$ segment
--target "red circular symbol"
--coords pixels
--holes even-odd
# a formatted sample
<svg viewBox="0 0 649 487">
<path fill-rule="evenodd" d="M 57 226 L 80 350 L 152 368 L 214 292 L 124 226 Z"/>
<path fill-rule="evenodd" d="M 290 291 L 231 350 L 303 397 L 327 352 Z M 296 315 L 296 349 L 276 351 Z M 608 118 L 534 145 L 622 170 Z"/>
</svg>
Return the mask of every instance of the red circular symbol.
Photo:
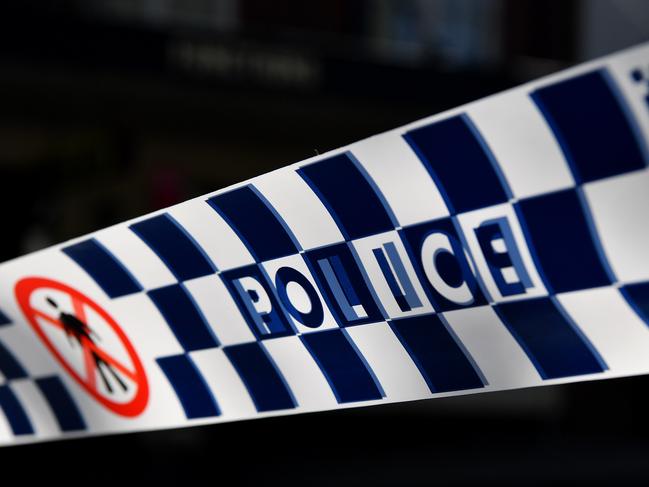
<svg viewBox="0 0 649 487">
<path fill-rule="evenodd" d="M 93 397 L 108 409 L 123 416 L 132 417 L 139 415 L 147 405 L 149 393 L 147 379 L 141 362 L 134 348 L 121 328 L 106 311 L 89 298 L 78 291 L 62 283 L 44 278 L 31 277 L 20 280 L 16 285 L 15 292 L 17 301 L 29 323 L 46 346 L 68 373 Z"/>
</svg>

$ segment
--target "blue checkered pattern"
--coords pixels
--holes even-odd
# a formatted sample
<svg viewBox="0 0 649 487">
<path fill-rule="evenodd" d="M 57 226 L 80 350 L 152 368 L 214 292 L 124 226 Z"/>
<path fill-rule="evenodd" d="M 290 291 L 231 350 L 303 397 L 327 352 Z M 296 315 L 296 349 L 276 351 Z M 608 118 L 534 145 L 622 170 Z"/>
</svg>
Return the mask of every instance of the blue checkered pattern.
<svg viewBox="0 0 649 487">
<path fill-rule="evenodd" d="M 647 207 L 647 151 L 633 116 L 607 69 L 598 69 L 562 80 L 537 84 L 525 94 L 512 92 L 507 100 L 491 100 L 353 145 L 345 151 L 277 171 L 239 186 L 109 230 L 61 249 L 113 300 L 148 310 L 147 333 L 156 340 L 156 363 L 174 393 L 187 419 L 238 417 L 274 411 L 321 409 L 347 403 L 369 403 L 427 397 L 441 393 L 526 386 L 580 376 L 596 377 L 632 366 L 615 348 L 616 340 L 641 347 L 649 342 L 649 262 L 640 222 Z M 14 357 L 0 346 L 0 367 L 6 382 L 0 386 L 0 402 L 16 435 L 33 431 L 12 384 L 26 375 Z M 83 428 L 81 416 L 61 416 L 71 402 L 60 379 L 38 378 L 34 383 L 52 407 L 61 429 Z M 624 314 L 626 325 L 616 330 L 610 318 Z M 510 144 L 515 136 L 525 137 L 526 144 Z"/>
<path fill-rule="evenodd" d="M 1 428 L 3 418 L 8 431 L 12 434 L 20 437 L 82 431 L 86 429 L 86 424 L 78 407 L 61 378 L 56 375 L 32 375 L 5 344 L 3 339 L 10 336 L 14 325 L 5 313 L 0 313 L 0 426 Z"/>
</svg>

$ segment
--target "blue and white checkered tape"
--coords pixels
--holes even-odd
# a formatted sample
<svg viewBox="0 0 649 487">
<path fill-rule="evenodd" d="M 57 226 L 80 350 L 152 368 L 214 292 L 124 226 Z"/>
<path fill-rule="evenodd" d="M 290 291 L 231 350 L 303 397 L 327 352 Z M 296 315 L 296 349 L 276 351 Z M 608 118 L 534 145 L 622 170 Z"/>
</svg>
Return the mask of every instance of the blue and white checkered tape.
<svg viewBox="0 0 649 487">
<path fill-rule="evenodd" d="M 649 373 L 649 68 L 648 44 L 546 78 L 287 167 L 234 186 L 0 265 L 0 443 L 9 444 L 88 434 L 166 428 L 277 415 Z"/>
</svg>

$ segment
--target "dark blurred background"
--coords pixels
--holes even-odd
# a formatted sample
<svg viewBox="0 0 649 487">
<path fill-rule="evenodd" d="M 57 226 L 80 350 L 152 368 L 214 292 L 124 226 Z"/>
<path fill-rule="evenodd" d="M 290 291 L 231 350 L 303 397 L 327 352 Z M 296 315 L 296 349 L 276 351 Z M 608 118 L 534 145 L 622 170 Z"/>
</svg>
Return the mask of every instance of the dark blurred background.
<svg viewBox="0 0 649 487">
<path fill-rule="evenodd" d="M 4 260 L 202 194 L 592 58 L 649 39 L 649 2 L 645 0 L 399 0 L 132 0 L 24 1 L 0 3 L 0 201 L 5 221 L 0 256 Z M 14 472 L 29 482 L 36 476 L 51 482 L 131 484 L 136 480 L 159 484 L 185 480 L 224 484 L 345 485 L 586 484 L 649 484 L 649 414 L 644 392 L 648 379 L 633 378 L 185 429 L 1 449 L 0 462 L 4 478 Z"/>
</svg>

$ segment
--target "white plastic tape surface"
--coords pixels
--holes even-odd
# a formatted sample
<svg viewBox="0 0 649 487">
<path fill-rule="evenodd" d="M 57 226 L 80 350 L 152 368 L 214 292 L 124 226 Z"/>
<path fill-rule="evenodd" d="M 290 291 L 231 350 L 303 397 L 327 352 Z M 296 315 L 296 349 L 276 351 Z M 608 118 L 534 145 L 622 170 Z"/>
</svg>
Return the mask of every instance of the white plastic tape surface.
<svg viewBox="0 0 649 487">
<path fill-rule="evenodd" d="M 98 433 L 154 429 L 621 376 L 649 373 L 649 44 L 605 58 L 371 138 L 181 204 L 0 265 L 0 443 L 8 444 Z"/>
</svg>

